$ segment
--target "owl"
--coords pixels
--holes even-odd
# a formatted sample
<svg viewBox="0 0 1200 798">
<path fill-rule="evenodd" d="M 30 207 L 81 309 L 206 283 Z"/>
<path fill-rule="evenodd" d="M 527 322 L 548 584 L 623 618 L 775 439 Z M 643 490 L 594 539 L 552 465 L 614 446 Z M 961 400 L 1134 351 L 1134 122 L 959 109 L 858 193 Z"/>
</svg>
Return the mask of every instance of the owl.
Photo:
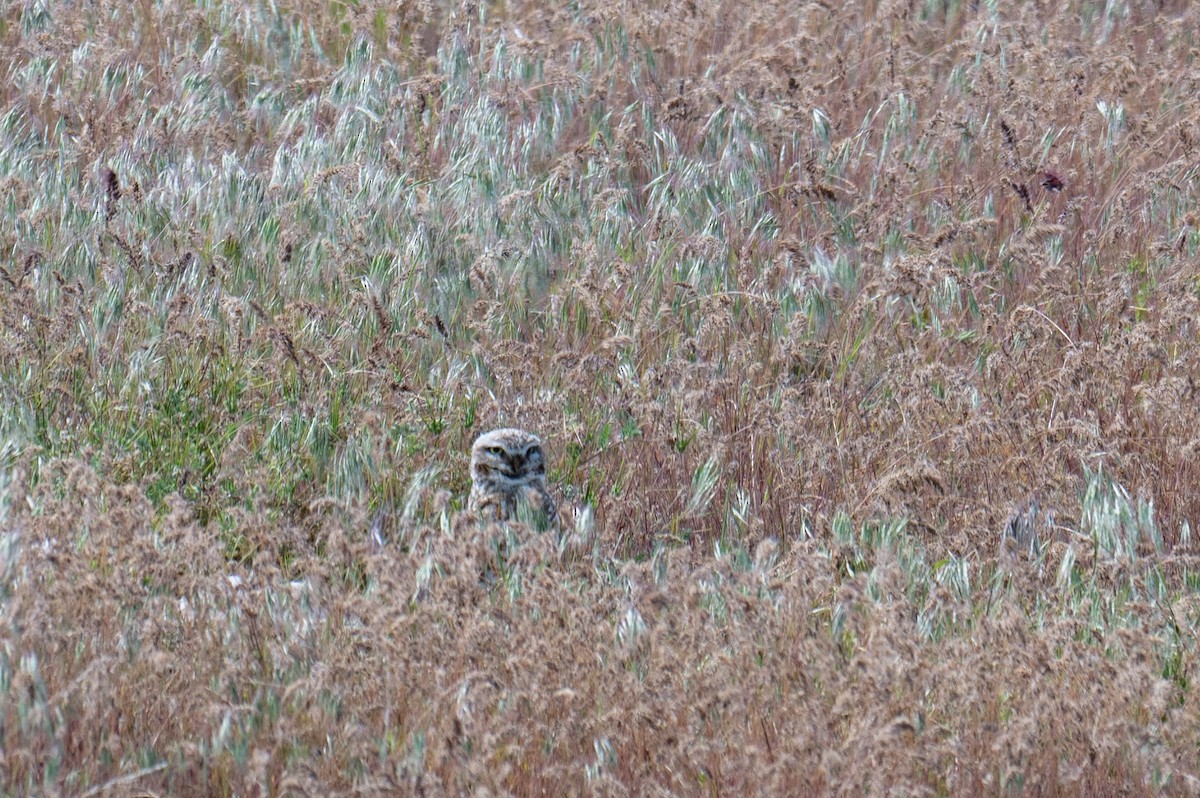
<svg viewBox="0 0 1200 798">
<path fill-rule="evenodd" d="M 471 455 L 472 487 L 468 503 L 468 510 L 489 520 L 503 521 L 517 518 L 517 507 L 524 502 L 536 512 L 544 513 L 549 525 L 554 525 L 557 518 L 557 507 L 547 488 L 545 474 L 545 459 L 540 440 L 536 435 L 519 429 L 501 428 L 480 435 L 473 444 Z"/>
</svg>

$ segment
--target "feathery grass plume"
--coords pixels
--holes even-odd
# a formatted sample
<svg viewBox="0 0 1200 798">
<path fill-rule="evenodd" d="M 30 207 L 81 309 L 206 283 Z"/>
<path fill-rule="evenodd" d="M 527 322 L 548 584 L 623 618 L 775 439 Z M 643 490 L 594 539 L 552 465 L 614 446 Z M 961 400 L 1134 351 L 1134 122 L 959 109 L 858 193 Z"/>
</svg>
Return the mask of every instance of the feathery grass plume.
<svg viewBox="0 0 1200 798">
<path fill-rule="evenodd" d="M 1047 542 L 1046 533 L 1053 529 L 1053 510 L 1043 514 L 1039 501 L 1034 497 L 1029 497 L 1014 509 L 1005 523 L 1000 536 L 1000 551 L 1002 555 L 1038 558 Z"/>
<path fill-rule="evenodd" d="M 702 514 L 708 507 L 714 499 L 722 471 L 722 467 L 719 458 L 715 455 L 711 455 L 708 459 L 697 468 L 693 474 L 685 510 L 685 516 L 694 518 Z"/>
<path fill-rule="evenodd" d="M 1153 518 L 1153 505 L 1140 499 L 1135 501 L 1126 489 L 1101 467 L 1095 472 L 1085 469 L 1086 483 L 1082 500 L 1081 529 L 1089 534 L 1098 552 L 1108 558 L 1130 561 L 1135 560 L 1146 551 L 1143 542 L 1149 545 L 1151 553 L 1158 554 L 1162 552 L 1162 539 Z"/>
<path fill-rule="evenodd" d="M 407 487 L 401 511 L 400 520 L 403 525 L 410 526 L 416 523 L 421 503 L 430 487 L 435 484 L 441 470 L 432 466 L 414 472 Z"/>
</svg>

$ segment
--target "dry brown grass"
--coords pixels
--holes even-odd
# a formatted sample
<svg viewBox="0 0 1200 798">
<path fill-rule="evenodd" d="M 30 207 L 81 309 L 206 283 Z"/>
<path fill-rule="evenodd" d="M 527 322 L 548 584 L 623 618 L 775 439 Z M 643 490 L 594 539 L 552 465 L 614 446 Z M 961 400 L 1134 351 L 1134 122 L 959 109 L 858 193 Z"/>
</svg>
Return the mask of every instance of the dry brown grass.
<svg viewBox="0 0 1200 798">
<path fill-rule="evenodd" d="M 820 3 L 504 4 L 261 2 L 28 3 L 0 5 L 0 579 L 0 794 L 726 794 L 1132 795 L 1198 792 L 1196 674 L 1197 375 L 1200 12 L 1187 3 Z M 474 524 L 463 516 L 469 442 L 481 429 L 514 422 L 542 434 L 566 504 L 595 509 L 575 540 Z M 1055 515 L 1040 549 L 997 555 L 1006 518 L 1030 496 Z"/>
<path fill-rule="evenodd" d="M 845 579 L 812 544 L 748 567 L 729 557 L 697 557 L 680 547 L 604 576 L 587 560 L 559 557 L 549 536 L 538 536 L 500 567 L 490 536 L 464 524 L 452 536 L 426 527 L 379 551 L 348 531 L 366 522 L 332 510 L 313 522 L 324 552 L 295 558 L 287 575 L 274 566 L 269 538 L 259 566 L 231 581 L 229 564 L 181 503 L 162 518 L 133 490 L 102 487 L 88 468 L 74 464 L 63 475 L 72 501 L 50 501 L 46 514 L 23 528 L 19 578 L 5 605 L 6 648 L 22 655 L 8 662 L 5 766 L 9 785 L 37 784 L 47 775 L 66 793 L 114 781 L 143 765 L 137 787 L 158 794 L 464 793 L 811 794 L 1151 794 L 1150 775 L 1175 773 L 1172 792 L 1188 793 L 1199 720 L 1192 695 L 1160 677 L 1160 642 L 1142 630 L 1098 631 L 1080 617 L 1056 617 L 1033 629 L 1026 611 L 1041 592 L 1033 581 L 1015 585 L 988 611 L 942 586 L 914 607 L 900 561 L 884 553 L 871 571 Z M 924 640 L 913 613 L 964 611 L 969 633 Z M 516 598 L 491 580 L 499 567 L 520 574 Z M 844 625 L 830 632 L 833 611 L 844 614 Z M 1192 680 L 1191 661 L 1179 678 Z"/>
</svg>

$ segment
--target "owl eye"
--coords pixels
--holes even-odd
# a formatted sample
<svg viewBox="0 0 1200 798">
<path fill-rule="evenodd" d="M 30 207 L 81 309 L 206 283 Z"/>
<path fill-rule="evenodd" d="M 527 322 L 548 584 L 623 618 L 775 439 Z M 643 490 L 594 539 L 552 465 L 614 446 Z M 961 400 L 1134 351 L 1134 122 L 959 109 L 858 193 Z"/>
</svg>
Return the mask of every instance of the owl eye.
<svg viewBox="0 0 1200 798">
<path fill-rule="evenodd" d="M 505 454 L 505 450 L 501 447 L 497 446 L 492 446 L 487 448 L 488 453 L 498 456 L 502 456 Z"/>
<path fill-rule="evenodd" d="M 526 456 L 527 459 L 532 459 L 536 457 L 541 459 L 542 453 L 538 446 L 533 446 L 527 451 Z"/>
</svg>

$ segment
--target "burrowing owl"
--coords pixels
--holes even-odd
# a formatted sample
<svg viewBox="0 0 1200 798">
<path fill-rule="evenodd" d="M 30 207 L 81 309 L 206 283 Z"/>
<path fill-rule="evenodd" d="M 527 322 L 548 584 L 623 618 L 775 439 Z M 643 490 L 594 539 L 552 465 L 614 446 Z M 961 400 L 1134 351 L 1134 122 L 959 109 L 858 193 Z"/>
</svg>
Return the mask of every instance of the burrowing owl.
<svg viewBox="0 0 1200 798">
<path fill-rule="evenodd" d="M 487 519 L 501 521 L 516 518 L 518 504 L 525 501 L 534 510 L 544 513 L 549 523 L 553 525 L 557 516 L 556 505 L 547 488 L 545 476 L 545 459 L 540 440 L 536 435 L 519 429 L 501 428 L 482 434 L 473 443 L 471 458 L 472 487 L 467 508 L 472 513 L 483 513 Z"/>
</svg>

